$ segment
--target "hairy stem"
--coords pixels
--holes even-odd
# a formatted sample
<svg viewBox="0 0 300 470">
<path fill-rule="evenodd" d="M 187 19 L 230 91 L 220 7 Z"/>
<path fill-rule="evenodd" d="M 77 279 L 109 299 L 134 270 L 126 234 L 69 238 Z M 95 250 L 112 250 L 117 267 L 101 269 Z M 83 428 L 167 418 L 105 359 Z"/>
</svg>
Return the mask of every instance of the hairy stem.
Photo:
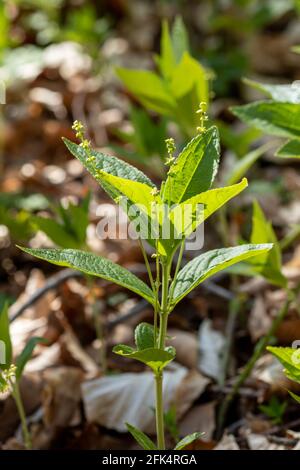
<svg viewBox="0 0 300 470">
<path fill-rule="evenodd" d="M 26 417 L 23 404 L 20 393 L 18 381 L 16 380 L 15 382 L 11 381 L 12 393 L 12 395 L 15 401 L 20 419 L 21 423 L 24 442 L 26 449 L 31 449 L 32 447 L 31 437 L 28 428 L 26 420 Z"/>
</svg>

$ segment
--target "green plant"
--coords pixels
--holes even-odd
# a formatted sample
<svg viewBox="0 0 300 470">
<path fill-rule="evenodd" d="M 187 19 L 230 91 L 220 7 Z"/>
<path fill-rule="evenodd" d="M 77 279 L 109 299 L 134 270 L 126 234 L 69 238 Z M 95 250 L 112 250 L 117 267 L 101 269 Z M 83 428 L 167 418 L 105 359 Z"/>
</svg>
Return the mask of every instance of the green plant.
<svg viewBox="0 0 300 470">
<path fill-rule="evenodd" d="M 66 145 L 72 154 L 84 165 L 116 203 L 121 205 L 136 228 L 149 277 L 150 287 L 125 268 L 95 254 L 73 249 L 37 249 L 21 248 L 27 253 L 57 265 L 70 267 L 92 275 L 106 279 L 127 288 L 145 299 L 152 305 L 154 310 L 153 325 L 145 323 L 138 325 L 135 331 L 135 348 L 125 345 L 118 345 L 113 349 L 116 354 L 142 362 L 152 369 L 155 380 L 157 446 L 145 434 L 128 424 L 128 429 L 141 445 L 146 449 L 165 449 L 163 394 L 163 370 L 175 357 L 175 349 L 166 345 L 168 318 L 175 307 L 184 297 L 206 279 L 238 262 L 266 253 L 272 248 L 272 244 L 250 244 L 227 248 L 217 249 L 198 255 L 181 268 L 186 239 L 212 214 L 233 197 L 240 193 L 247 185 L 246 178 L 237 184 L 222 188 L 211 189 L 218 168 L 219 158 L 219 136 L 216 128 L 203 129 L 203 125 L 198 133 L 175 159 L 175 145 L 173 139 L 168 139 L 167 144 L 169 172 L 166 179 L 158 189 L 144 173 L 134 167 L 114 157 L 95 151 L 84 137 L 84 130 L 81 123 L 75 122 L 76 137 L 81 141 L 80 146 L 64 138 Z M 144 245 L 146 240 L 152 248 L 157 272 L 153 275 Z M 175 448 L 179 449 L 198 437 L 199 432 L 180 441 Z M 172 272 L 172 265 L 177 254 L 176 269 Z M 187 217 L 182 216 L 188 211 Z M 170 231 L 165 232 L 166 226 Z"/>
<path fill-rule="evenodd" d="M 284 367 L 284 372 L 288 379 L 297 383 L 300 384 L 300 349 L 298 349 L 287 347 L 276 347 L 270 346 L 266 348 L 270 352 L 281 362 Z M 300 404 L 300 396 L 290 391 L 289 390 L 289 394 Z"/>
<path fill-rule="evenodd" d="M 299 83 L 295 82 L 290 85 L 282 85 L 264 84 L 249 80 L 244 80 L 247 84 L 259 90 L 268 96 L 268 100 L 257 101 L 246 105 L 233 107 L 231 109 L 236 116 L 244 122 L 262 131 L 267 134 L 282 138 L 287 138 L 286 142 L 276 151 L 276 156 L 283 158 L 300 158 L 300 126 L 299 122 L 300 112 L 300 92 Z"/>
<path fill-rule="evenodd" d="M 282 422 L 283 416 L 287 407 L 287 403 L 286 401 L 280 402 L 278 398 L 276 396 L 272 396 L 268 404 L 262 405 L 259 406 L 259 409 L 267 416 L 271 419 L 274 425 L 283 423 Z"/>
<path fill-rule="evenodd" d="M 249 376 L 256 362 L 263 353 L 268 345 L 272 342 L 278 328 L 287 314 L 290 306 L 294 300 L 298 287 L 291 289 L 287 287 L 287 279 L 282 273 L 282 249 L 270 222 L 266 219 L 264 214 L 257 201 L 254 201 L 253 207 L 252 228 L 250 239 L 251 243 L 255 243 L 255 240 L 259 240 L 265 243 L 272 243 L 272 249 L 258 257 L 255 256 L 236 266 L 230 267 L 230 272 L 235 275 L 258 276 L 262 276 L 270 283 L 285 289 L 286 293 L 286 299 L 282 306 L 274 318 L 268 331 L 258 342 L 255 347 L 252 355 L 241 372 L 233 385 L 232 391 L 227 395 L 220 407 L 218 419 L 218 433 L 220 434 L 224 423 L 229 406 L 241 387 Z"/>
<path fill-rule="evenodd" d="M 144 70 L 132 70 L 124 68 L 119 68 L 115 71 L 127 88 L 140 102 L 144 107 L 170 119 L 178 124 L 184 136 L 191 137 L 195 134 L 197 124 L 196 111 L 200 102 L 209 102 L 209 72 L 196 60 L 190 55 L 187 32 L 182 21 L 178 16 L 175 22 L 170 35 L 168 24 L 165 20 L 162 25 L 161 48 L 160 55 L 156 55 L 154 59 L 159 71 L 158 73 Z"/>
<path fill-rule="evenodd" d="M 10 391 L 15 401 L 21 423 L 25 447 L 29 450 L 32 446 L 30 432 L 29 432 L 26 420 L 26 416 L 21 396 L 19 384 L 21 378 L 26 364 L 30 358 L 36 345 L 46 341 L 44 338 L 36 337 L 31 337 L 20 354 L 13 363 L 13 353 L 9 327 L 8 304 L 5 303 L 0 312 L 0 393 Z"/>
<path fill-rule="evenodd" d="M 90 193 L 85 196 L 80 204 L 69 202 L 67 207 L 65 207 L 60 203 L 51 207 L 56 215 L 57 221 L 52 218 L 35 215 L 30 216 L 29 220 L 34 228 L 43 232 L 57 245 L 64 248 L 86 248 L 86 232 L 89 221 L 89 213 Z"/>
</svg>

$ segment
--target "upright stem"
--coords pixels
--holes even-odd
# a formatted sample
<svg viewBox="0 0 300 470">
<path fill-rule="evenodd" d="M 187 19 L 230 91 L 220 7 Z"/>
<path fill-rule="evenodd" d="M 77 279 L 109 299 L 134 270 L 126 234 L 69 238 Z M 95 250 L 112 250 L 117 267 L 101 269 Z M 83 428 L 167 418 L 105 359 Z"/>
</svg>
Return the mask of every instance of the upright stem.
<svg viewBox="0 0 300 470">
<path fill-rule="evenodd" d="M 156 402 L 156 420 L 157 442 L 157 446 L 159 450 L 165 450 L 164 424 L 164 420 L 163 397 L 163 373 L 162 372 L 155 374 L 155 380 Z"/>
<path fill-rule="evenodd" d="M 32 448 L 32 444 L 30 434 L 27 426 L 26 417 L 21 397 L 19 387 L 17 379 L 15 382 L 11 381 L 12 391 L 12 395 L 15 401 L 19 415 L 21 423 L 24 442 L 25 446 L 28 450 Z"/>
<path fill-rule="evenodd" d="M 163 262 L 162 267 L 162 297 L 161 302 L 160 321 L 160 325 L 158 343 L 158 349 L 164 349 L 165 345 L 165 339 L 167 330 L 168 312 L 168 296 L 169 280 L 171 261 Z M 155 390 L 156 394 L 156 419 L 157 441 L 157 445 L 159 450 L 165 450 L 164 423 L 164 417 L 163 394 L 163 373 L 164 372 L 160 371 L 155 374 L 155 378 L 156 386 Z"/>
<path fill-rule="evenodd" d="M 162 298 L 161 303 L 160 324 L 159 339 L 158 346 L 160 349 L 164 349 L 165 343 L 165 339 L 167 327 L 168 315 L 168 289 L 169 285 L 170 265 L 172 263 L 164 263 L 162 267 Z"/>
</svg>

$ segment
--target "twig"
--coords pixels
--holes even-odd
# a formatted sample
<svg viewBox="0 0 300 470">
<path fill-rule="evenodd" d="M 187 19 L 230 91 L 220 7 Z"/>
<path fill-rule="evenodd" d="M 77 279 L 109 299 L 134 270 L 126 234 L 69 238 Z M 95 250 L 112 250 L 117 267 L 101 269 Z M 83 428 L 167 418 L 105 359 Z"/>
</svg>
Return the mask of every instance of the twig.
<svg viewBox="0 0 300 470">
<path fill-rule="evenodd" d="M 78 277 L 82 276 L 82 273 L 71 269 L 65 269 L 60 271 L 56 274 L 52 276 L 45 282 L 44 286 L 35 291 L 23 304 L 16 308 L 11 307 L 10 312 L 10 322 L 12 322 L 18 318 L 26 309 L 30 307 L 41 298 L 50 290 L 57 288 L 60 284 L 71 278 Z"/>
</svg>

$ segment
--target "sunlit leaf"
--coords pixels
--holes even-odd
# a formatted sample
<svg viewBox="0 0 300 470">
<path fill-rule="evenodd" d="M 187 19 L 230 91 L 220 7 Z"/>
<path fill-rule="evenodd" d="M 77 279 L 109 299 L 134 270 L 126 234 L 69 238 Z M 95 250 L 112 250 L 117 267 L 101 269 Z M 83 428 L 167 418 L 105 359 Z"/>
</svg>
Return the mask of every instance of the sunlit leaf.
<svg viewBox="0 0 300 470">
<path fill-rule="evenodd" d="M 255 245 L 244 245 L 228 248 L 216 249 L 202 254 L 187 263 L 179 273 L 175 282 L 173 298 L 173 305 L 176 304 L 192 290 L 208 278 L 222 270 L 227 268 L 234 264 L 256 255 L 263 254 L 272 248 L 272 244 L 259 244 Z"/>
<path fill-rule="evenodd" d="M 151 368 L 155 373 L 159 373 L 174 359 L 175 355 L 174 349 L 170 349 L 166 350 L 155 348 L 149 348 L 141 350 L 135 350 L 126 345 L 119 344 L 113 348 L 113 352 L 124 357 L 137 360 L 145 364 Z"/>
<path fill-rule="evenodd" d="M 240 119 L 244 122 L 257 128 L 268 134 L 284 137 L 295 138 L 300 139 L 300 104 L 281 103 L 273 101 L 260 101 L 245 105 L 231 108 L 232 112 Z"/>
<path fill-rule="evenodd" d="M 192 139 L 179 155 L 174 165 L 171 169 L 171 173 L 167 179 L 163 191 L 162 198 L 171 205 L 174 203 L 181 203 L 200 193 L 209 189 L 216 175 L 218 167 L 220 150 L 218 133 L 216 127 L 212 127 L 205 132 Z"/>
</svg>

